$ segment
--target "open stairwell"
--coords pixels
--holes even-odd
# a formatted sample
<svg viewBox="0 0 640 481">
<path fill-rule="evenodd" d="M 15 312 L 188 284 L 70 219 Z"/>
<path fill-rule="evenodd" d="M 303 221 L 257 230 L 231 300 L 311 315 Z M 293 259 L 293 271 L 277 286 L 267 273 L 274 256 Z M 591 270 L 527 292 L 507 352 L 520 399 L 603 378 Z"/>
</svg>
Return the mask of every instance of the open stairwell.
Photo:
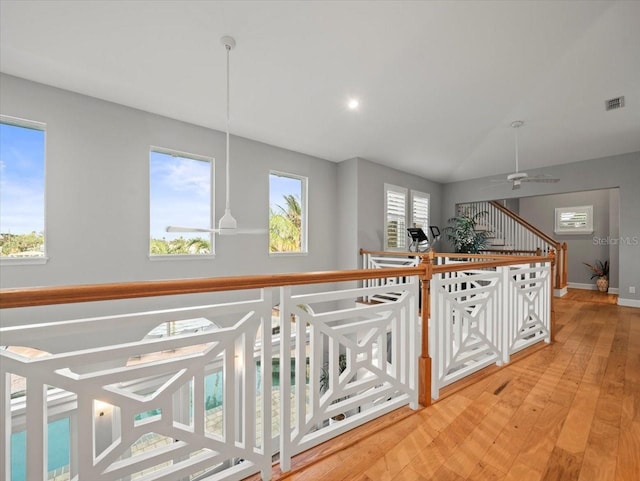
<svg viewBox="0 0 640 481">
<path fill-rule="evenodd" d="M 554 250 L 556 257 L 554 288 L 555 295 L 561 297 L 567 293 L 567 244 L 558 241 L 529 223 L 524 219 L 497 201 L 481 201 L 468 203 L 458 204 L 457 211 L 470 213 L 487 212 L 479 221 L 477 230 L 487 231 L 489 243 L 481 253 L 511 255 L 545 255 Z"/>
</svg>

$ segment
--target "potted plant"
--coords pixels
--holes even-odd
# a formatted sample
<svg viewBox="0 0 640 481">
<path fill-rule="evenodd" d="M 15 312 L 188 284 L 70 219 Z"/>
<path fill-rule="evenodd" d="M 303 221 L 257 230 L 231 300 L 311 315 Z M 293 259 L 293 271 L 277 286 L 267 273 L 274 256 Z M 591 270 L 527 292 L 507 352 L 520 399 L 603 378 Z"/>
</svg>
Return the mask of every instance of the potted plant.
<svg viewBox="0 0 640 481">
<path fill-rule="evenodd" d="M 468 211 L 464 211 L 460 215 L 448 219 L 448 222 L 453 225 L 445 227 L 444 230 L 448 239 L 454 246 L 457 253 L 471 253 L 476 254 L 486 246 L 491 232 L 485 229 L 478 229 L 478 221 L 489 213 L 486 211 L 481 211 L 473 214 Z"/>
<path fill-rule="evenodd" d="M 323 394 L 328 390 L 329 386 L 329 378 L 330 374 L 328 368 L 328 363 L 325 363 L 321 370 L 319 382 L 320 386 L 320 393 Z M 347 365 L 346 354 L 340 354 L 338 364 L 338 375 L 345 371 Z M 341 413 L 334 416 L 330 419 L 330 424 L 337 421 L 343 421 L 346 417 L 344 413 Z M 333 402 L 338 402 L 343 399 L 339 399 Z"/>
<path fill-rule="evenodd" d="M 609 282 L 608 278 L 609 272 L 609 260 L 603 262 L 598 260 L 592 265 L 587 263 L 583 263 L 592 271 L 591 279 L 597 278 L 596 283 L 597 288 L 601 292 L 607 292 L 608 290 Z"/>
</svg>

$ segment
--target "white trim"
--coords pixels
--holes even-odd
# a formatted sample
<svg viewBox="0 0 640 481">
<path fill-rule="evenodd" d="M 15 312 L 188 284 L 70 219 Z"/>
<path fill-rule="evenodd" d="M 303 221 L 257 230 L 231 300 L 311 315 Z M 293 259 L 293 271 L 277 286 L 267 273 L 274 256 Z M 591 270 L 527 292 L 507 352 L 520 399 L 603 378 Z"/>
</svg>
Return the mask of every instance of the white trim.
<svg viewBox="0 0 640 481">
<path fill-rule="evenodd" d="M 593 284 L 577 283 L 568 282 L 568 287 L 570 288 L 588 290 L 598 290 L 597 286 Z M 609 287 L 607 292 L 610 294 L 619 294 L 619 288 L 615 288 Z"/>
<path fill-rule="evenodd" d="M 560 289 L 558 289 L 554 288 L 554 296 L 557 297 L 561 297 L 565 296 L 568 292 L 567 286 L 564 287 Z"/>
<path fill-rule="evenodd" d="M 45 264 L 49 261 L 49 257 L 43 256 L 37 257 L 4 257 L 0 258 L 0 265 L 4 266 L 15 265 L 41 265 Z"/>
<path fill-rule="evenodd" d="M 148 254 L 149 261 L 166 261 L 189 260 L 214 260 L 216 256 L 212 253 L 207 254 Z"/>
<path fill-rule="evenodd" d="M 554 233 L 561 235 L 567 235 L 576 234 L 581 235 L 593 233 L 593 207 L 591 204 L 586 206 L 566 207 L 555 208 L 555 226 Z M 585 214 L 586 218 L 584 226 L 578 227 L 563 227 L 561 224 L 561 218 L 562 214 Z"/>
<path fill-rule="evenodd" d="M 297 251 L 299 252 L 270 252 L 268 253 L 269 257 L 287 257 L 294 256 L 292 257 L 299 256 L 308 256 L 308 252 L 303 252 Z"/>
<path fill-rule="evenodd" d="M 577 283 L 569 282 L 568 285 L 569 288 L 577 289 L 592 290 L 597 290 L 597 286 L 595 284 Z"/>
<path fill-rule="evenodd" d="M 46 133 L 46 123 L 42 122 L 25 119 L 0 114 L 0 123 L 10 124 L 10 125 L 38 130 L 45 131 Z"/>
<path fill-rule="evenodd" d="M 618 305 L 621 306 L 629 307 L 640 308 L 640 300 L 632 299 L 627 299 L 619 298 L 618 301 Z"/>
</svg>

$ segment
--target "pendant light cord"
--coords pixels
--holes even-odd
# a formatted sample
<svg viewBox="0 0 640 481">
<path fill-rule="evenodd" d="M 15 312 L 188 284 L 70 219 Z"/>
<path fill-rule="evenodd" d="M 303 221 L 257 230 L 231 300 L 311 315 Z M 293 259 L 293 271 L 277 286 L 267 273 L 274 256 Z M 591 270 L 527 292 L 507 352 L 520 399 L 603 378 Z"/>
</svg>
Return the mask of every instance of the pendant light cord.
<svg viewBox="0 0 640 481">
<path fill-rule="evenodd" d="M 519 171 L 519 161 L 518 154 L 519 150 L 518 139 L 518 131 L 519 127 L 518 126 L 515 130 L 515 143 L 516 151 L 515 155 L 516 167 L 516 173 L 520 172 Z"/>
<path fill-rule="evenodd" d="M 229 62 L 229 59 L 231 47 L 230 45 L 226 45 L 227 58 L 226 93 L 226 101 L 227 105 L 226 114 L 226 190 L 226 211 L 230 211 L 230 181 L 229 142 L 230 102 Z"/>
</svg>

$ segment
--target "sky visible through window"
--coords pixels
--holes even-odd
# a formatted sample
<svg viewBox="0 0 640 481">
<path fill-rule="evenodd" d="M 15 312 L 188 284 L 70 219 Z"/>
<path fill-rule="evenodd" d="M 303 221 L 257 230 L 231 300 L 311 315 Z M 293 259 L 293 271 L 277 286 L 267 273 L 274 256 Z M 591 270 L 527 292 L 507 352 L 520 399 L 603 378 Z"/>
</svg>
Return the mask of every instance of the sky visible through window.
<svg viewBox="0 0 640 481">
<path fill-rule="evenodd" d="M 211 210 L 212 206 L 211 195 L 211 162 L 176 156 L 152 151 L 150 155 L 150 233 L 152 238 L 172 240 L 179 237 L 190 238 L 200 237 L 208 239 L 209 235 L 205 233 L 166 233 L 166 227 L 170 225 L 206 228 L 211 228 Z"/>
<path fill-rule="evenodd" d="M 41 130 L 0 123 L 0 233 L 27 234 L 34 232 L 39 234 L 44 232 L 44 169 L 45 133 Z"/>
<path fill-rule="evenodd" d="M 301 200 L 301 191 L 302 183 L 300 179 L 274 174 L 270 174 L 269 203 L 270 208 L 275 211 L 279 211 L 278 205 L 286 209 L 287 206 L 283 196 L 294 194 L 298 200 Z"/>
</svg>

